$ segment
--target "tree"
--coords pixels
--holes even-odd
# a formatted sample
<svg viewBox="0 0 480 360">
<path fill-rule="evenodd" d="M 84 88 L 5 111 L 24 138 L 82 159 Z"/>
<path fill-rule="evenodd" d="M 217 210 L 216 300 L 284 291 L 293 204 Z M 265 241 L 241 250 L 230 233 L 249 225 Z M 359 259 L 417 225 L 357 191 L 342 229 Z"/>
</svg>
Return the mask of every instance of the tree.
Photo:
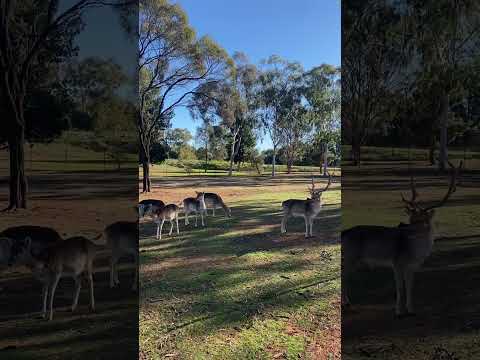
<svg viewBox="0 0 480 360">
<path fill-rule="evenodd" d="M 174 154 L 174 157 L 178 157 L 181 149 L 187 147 L 192 139 L 192 135 L 188 129 L 176 128 L 166 132 L 166 139 L 169 146 Z"/>
<path fill-rule="evenodd" d="M 273 146 L 272 167 L 272 177 L 275 176 L 275 168 L 278 148 L 281 144 L 283 138 L 284 141 L 286 136 L 282 136 L 281 124 L 287 125 L 285 119 L 290 113 L 292 102 L 292 94 L 295 93 L 294 88 L 300 86 L 300 81 L 302 76 L 303 70 L 299 63 L 293 62 L 289 62 L 276 55 L 273 55 L 267 59 L 262 61 L 263 68 L 259 76 L 259 87 L 257 93 L 257 110 L 263 126 L 264 130 L 269 136 Z"/>
<path fill-rule="evenodd" d="M 120 66 L 111 60 L 107 60 L 95 57 L 88 57 L 79 62 L 73 60 L 67 64 L 63 72 L 65 72 L 64 87 L 69 93 L 70 97 L 76 99 L 78 110 L 91 116 L 92 108 L 97 104 L 106 101 L 114 96 L 119 87 L 127 81 L 127 78 Z"/>
<path fill-rule="evenodd" d="M 341 101 L 340 90 L 341 86 L 340 81 L 340 69 L 328 64 L 322 64 L 321 66 L 315 67 L 306 73 L 304 75 L 305 86 L 304 91 L 304 96 L 307 102 L 308 116 L 310 116 L 314 129 L 312 143 L 320 149 L 320 167 L 323 162 L 323 174 L 326 175 L 328 163 L 328 151 L 333 151 L 340 142 L 340 109 Z"/>
<path fill-rule="evenodd" d="M 32 84 L 41 73 L 50 65 L 57 63 L 62 59 L 70 56 L 76 50 L 73 44 L 73 38 L 81 29 L 81 16 L 84 10 L 90 7 L 102 5 L 126 5 L 122 2 L 93 0 L 78 0 L 63 11 L 59 11 L 59 0 L 25 1 L 1 0 L 0 5 L 0 22 L 1 26 L 0 41 L 0 98 L 8 147 L 10 159 L 9 204 L 7 209 L 27 207 L 27 182 L 24 165 L 24 148 L 26 123 L 25 114 L 25 107 Z"/>
<path fill-rule="evenodd" d="M 308 121 L 306 109 L 301 105 L 298 98 L 297 103 L 293 102 L 290 107 L 287 114 L 282 116 L 282 120 L 279 125 L 281 137 L 281 142 L 286 160 L 287 167 L 287 171 L 290 175 L 295 161 L 300 155 L 303 149 L 304 141 L 311 130 L 310 122 Z"/>
<path fill-rule="evenodd" d="M 197 94 L 200 86 L 223 78 L 228 68 L 229 59 L 224 50 L 208 37 L 196 38 L 195 33 L 188 23 L 187 16 L 178 4 L 171 4 L 166 0 L 140 0 L 139 43 L 139 63 L 138 67 L 139 81 L 139 109 L 137 126 L 139 135 L 141 155 L 143 170 L 143 192 L 150 192 L 150 149 L 154 133 L 165 127 L 167 115 L 173 113 L 176 107 L 186 105 L 190 97 Z"/>
<path fill-rule="evenodd" d="M 360 2 L 356 0 L 347 0 L 342 2 L 342 106 L 342 143 L 351 145 L 354 164 L 360 165 L 361 148 L 377 129 L 377 124 L 388 115 L 390 108 L 386 102 L 388 91 L 398 86 L 398 82 L 403 78 L 398 73 L 399 66 L 406 56 L 402 52 L 404 47 L 400 39 L 390 36 L 393 28 L 398 25 L 398 17 L 391 7 L 386 6 L 386 1 L 376 1 Z"/>
<path fill-rule="evenodd" d="M 255 112 L 255 88 L 257 76 L 257 71 L 255 66 L 249 63 L 245 55 L 241 53 L 236 53 L 233 55 L 234 63 L 233 68 L 229 76 L 218 82 L 214 83 L 204 84 L 200 89 L 198 94 L 193 97 L 189 107 L 194 118 L 200 118 L 213 124 L 218 124 L 228 131 L 230 147 L 229 154 L 229 176 L 233 175 L 233 166 L 235 157 L 238 152 L 242 137 L 241 134 L 242 129 L 246 127 L 253 127 L 257 118 Z"/>
<path fill-rule="evenodd" d="M 411 62 L 416 61 L 421 64 L 416 73 L 416 86 L 421 85 L 426 82 L 436 89 L 437 94 L 436 99 L 439 136 L 439 170 L 444 171 L 448 160 L 448 128 L 451 124 L 452 117 L 451 110 L 455 98 L 465 96 L 465 84 L 477 70 L 474 64 L 476 56 L 471 56 L 478 53 L 479 45 L 478 35 L 480 31 L 480 5 L 475 0 L 455 1 L 442 0 L 436 1 L 430 0 L 426 1 L 410 0 L 406 9 L 401 12 L 405 20 L 407 30 L 411 39 Z"/>
</svg>

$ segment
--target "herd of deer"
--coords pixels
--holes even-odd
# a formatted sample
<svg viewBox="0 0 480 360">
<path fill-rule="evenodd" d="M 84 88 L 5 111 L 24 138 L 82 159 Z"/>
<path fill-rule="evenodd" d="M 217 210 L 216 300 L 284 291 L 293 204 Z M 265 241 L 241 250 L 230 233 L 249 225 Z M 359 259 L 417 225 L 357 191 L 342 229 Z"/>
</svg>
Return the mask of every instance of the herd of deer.
<svg viewBox="0 0 480 360">
<path fill-rule="evenodd" d="M 64 239 L 52 228 L 37 226 L 21 226 L 9 228 L 0 233 L 0 265 L 25 265 L 30 269 L 34 277 L 43 283 L 43 302 L 42 315 L 46 318 L 48 294 L 49 296 L 49 319 L 53 319 L 53 304 L 55 293 L 59 280 L 63 277 L 72 277 L 75 282 L 72 311 L 76 309 L 80 292 L 82 275 L 87 277 L 90 289 L 90 307 L 94 311 L 93 260 L 100 255 L 110 255 L 110 288 L 119 283 L 116 266 L 120 258 L 125 255 L 133 256 L 135 264 L 135 276 L 131 290 L 138 290 L 138 222 L 128 222 L 124 221 L 111 224 L 105 228 L 102 234 L 93 239 L 77 236 Z M 462 162 L 458 168 L 450 164 L 453 169 L 447 193 L 439 203 L 429 206 L 420 205 L 413 177 L 410 182 L 412 194 L 410 200 L 402 197 L 409 220 L 409 224 L 400 223 L 397 227 L 373 226 L 369 225 L 357 226 L 341 232 L 342 258 L 342 304 L 350 305 L 348 290 L 350 278 L 357 266 L 362 263 L 372 266 L 390 266 L 394 271 L 396 287 L 396 315 L 401 316 L 414 314 L 412 293 L 414 274 L 431 252 L 434 238 L 433 225 L 434 209 L 444 205 L 456 189 L 458 172 L 462 166 Z M 197 196 L 184 199 L 181 207 L 175 204 L 166 205 L 160 200 L 144 200 L 139 203 L 137 209 L 140 218 L 150 214 L 157 224 L 157 238 L 161 239 L 164 222 L 169 221 L 171 225 L 170 236 L 175 222 L 179 233 L 178 219 L 181 211 L 185 213 L 185 225 L 189 225 L 189 214 L 195 213 L 195 227 L 198 223 L 197 216 L 200 215 L 203 227 L 208 209 L 212 209 L 214 217 L 216 208 L 223 208 L 226 217 L 231 217 L 231 211 L 218 194 L 197 191 Z M 311 197 L 304 200 L 290 199 L 282 202 L 283 216 L 280 232 L 285 233 L 287 220 L 291 217 L 303 217 L 305 221 L 305 237 L 313 236 L 313 221 L 320 212 L 322 205 L 321 197 L 331 184 L 331 175 L 324 189 L 316 189 L 312 178 L 312 186 L 309 190 Z M 102 245 L 96 243 L 102 236 L 105 240 Z"/>
<path fill-rule="evenodd" d="M 102 233 L 94 239 L 88 239 L 82 236 L 76 236 L 63 239 L 57 231 L 49 227 L 37 226 L 23 226 L 11 227 L 0 233 L 0 265 L 7 266 L 18 266 L 23 265 L 29 268 L 33 276 L 43 284 L 43 302 L 42 315 L 45 319 L 47 312 L 47 300 L 49 294 L 49 320 L 53 320 L 53 303 L 57 286 L 61 277 L 72 277 L 75 282 L 75 287 L 71 311 L 76 309 L 80 292 L 82 277 L 86 277 L 89 283 L 90 291 L 90 307 L 93 312 L 95 308 L 93 277 L 93 262 L 95 258 L 103 254 L 110 255 L 110 288 L 119 283 L 116 265 L 119 259 L 125 255 L 133 256 L 135 264 L 135 277 L 131 290 L 136 290 L 138 286 L 138 223 L 122 221 L 107 226 Z M 105 243 L 101 245 L 96 243 L 102 236 Z"/>
</svg>

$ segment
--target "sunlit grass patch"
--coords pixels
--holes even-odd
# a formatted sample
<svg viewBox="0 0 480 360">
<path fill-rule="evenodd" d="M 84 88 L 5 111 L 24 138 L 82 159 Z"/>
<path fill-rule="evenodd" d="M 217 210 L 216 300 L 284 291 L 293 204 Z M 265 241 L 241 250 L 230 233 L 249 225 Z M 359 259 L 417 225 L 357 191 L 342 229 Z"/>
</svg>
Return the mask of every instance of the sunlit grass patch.
<svg viewBox="0 0 480 360">
<path fill-rule="evenodd" d="M 233 217 L 226 220 L 221 212 L 216 218 L 207 217 L 207 228 L 182 227 L 180 236 L 164 237 L 159 241 L 149 236 L 142 236 L 141 244 L 143 273 L 141 294 L 140 337 L 142 351 L 152 359 L 170 357 L 181 359 L 270 359 L 274 356 L 293 359 L 305 353 L 315 331 L 323 326 L 323 319 L 330 318 L 332 311 L 331 305 L 339 296 L 339 279 L 340 275 L 339 246 L 330 236 L 324 239 L 324 235 L 338 227 L 338 220 L 318 219 L 314 230 L 316 237 L 306 242 L 303 235 L 304 228 L 303 219 L 291 219 L 287 236 L 280 234 L 281 202 L 291 197 L 306 198 L 308 181 L 298 183 L 288 190 L 274 191 L 258 186 L 237 196 L 225 199 L 231 208 Z M 327 202 L 338 214 L 340 203 L 340 191 L 335 189 L 324 194 Z"/>
</svg>

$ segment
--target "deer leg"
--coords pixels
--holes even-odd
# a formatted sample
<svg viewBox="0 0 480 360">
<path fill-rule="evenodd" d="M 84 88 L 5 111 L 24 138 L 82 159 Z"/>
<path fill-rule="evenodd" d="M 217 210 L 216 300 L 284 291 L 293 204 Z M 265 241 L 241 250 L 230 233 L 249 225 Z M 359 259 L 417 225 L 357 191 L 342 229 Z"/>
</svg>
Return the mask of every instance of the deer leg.
<svg viewBox="0 0 480 360">
<path fill-rule="evenodd" d="M 119 283 L 118 278 L 118 274 L 116 269 L 116 265 L 118 261 L 118 255 L 115 250 L 112 250 L 112 255 L 110 261 L 110 287 L 112 288 L 117 284 Z"/>
<path fill-rule="evenodd" d="M 403 269 L 398 265 L 394 265 L 393 269 L 394 271 L 396 290 L 396 316 L 400 316 L 404 314 L 404 289 L 405 291 L 404 282 L 404 269 Z"/>
<path fill-rule="evenodd" d="M 75 311 L 76 307 L 77 307 L 78 301 L 79 296 L 81 287 L 81 278 L 78 276 L 74 279 L 75 283 L 75 288 L 72 306 L 71 305 L 71 310 L 72 312 Z"/>
<path fill-rule="evenodd" d="M 186 226 L 189 225 L 189 221 L 188 216 L 189 216 L 189 212 L 186 211 L 185 214 L 185 224 Z"/>
<path fill-rule="evenodd" d="M 198 213 L 196 210 L 195 215 L 195 227 L 199 226 L 198 225 Z"/>
<path fill-rule="evenodd" d="M 306 227 L 305 232 L 305 238 L 308 238 L 309 236 L 309 219 L 306 215 L 305 218 L 305 229 Z"/>
<path fill-rule="evenodd" d="M 314 218 L 311 218 L 310 221 L 310 236 L 314 237 L 313 236 L 313 228 Z"/>
<path fill-rule="evenodd" d="M 157 224 L 157 234 L 156 238 L 161 240 L 162 230 L 163 232 L 163 227 L 165 220 L 166 219 L 162 219 L 161 223 L 159 224 Z"/>
<path fill-rule="evenodd" d="M 286 215 L 285 213 L 282 219 L 281 227 L 281 231 L 282 233 L 286 233 L 287 232 L 286 228 L 286 224 L 288 217 L 287 213 Z"/>
<path fill-rule="evenodd" d="M 169 236 L 171 236 L 173 229 L 174 226 L 173 219 L 170 220 L 171 227 L 169 232 Z"/>
<path fill-rule="evenodd" d="M 48 282 L 44 282 L 42 290 L 43 301 L 42 316 L 44 318 L 46 318 L 47 306 L 48 288 Z"/>
<path fill-rule="evenodd" d="M 215 217 L 215 210 L 216 206 L 214 205 L 212 210 L 213 212 L 213 217 Z"/>
<path fill-rule="evenodd" d="M 95 311 L 94 289 L 93 284 L 93 261 L 90 261 L 88 265 L 88 270 L 87 268 L 88 275 L 87 273 L 90 289 L 90 307 L 91 311 Z"/>
<path fill-rule="evenodd" d="M 56 273 L 55 274 L 53 280 L 51 284 L 50 290 L 50 294 L 49 311 L 50 311 L 49 318 L 50 321 L 53 320 L 53 303 L 56 289 L 61 276 L 60 272 Z"/>
<path fill-rule="evenodd" d="M 412 293 L 414 281 L 414 278 L 415 272 L 413 268 L 410 267 L 405 270 L 405 274 L 406 296 L 406 305 L 408 314 L 414 314 L 414 309 L 413 304 Z"/>
<path fill-rule="evenodd" d="M 204 219 L 203 215 L 204 211 L 202 209 L 200 213 L 202 226 L 205 226 L 204 221 Z"/>
</svg>

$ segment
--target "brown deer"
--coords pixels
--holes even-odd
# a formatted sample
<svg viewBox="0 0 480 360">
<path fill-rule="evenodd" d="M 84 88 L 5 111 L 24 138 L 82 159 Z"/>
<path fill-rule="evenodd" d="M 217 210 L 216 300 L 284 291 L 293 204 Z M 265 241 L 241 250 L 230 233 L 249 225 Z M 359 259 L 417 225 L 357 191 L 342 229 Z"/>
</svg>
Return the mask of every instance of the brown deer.
<svg viewBox="0 0 480 360">
<path fill-rule="evenodd" d="M 411 192 L 411 198 L 407 200 L 402 196 L 402 200 L 405 205 L 405 210 L 409 217 L 409 224 L 400 224 L 396 227 L 362 225 L 353 227 L 342 232 L 341 236 L 342 252 L 342 303 L 346 305 L 350 304 L 348 289 L 350 278 L 355 268 L 361 263 L 374 267 L 389 267 L 393 269 L 396 286 L 396 316 L 402 316 L 414 314 L 412 291 L 414 280 L 414 274 L 431 252 L 434 240 L 434 231 L 433 220 L 436 208 L 442 207 L 456 190 L 458 172 L 462 167 L 462 162 L 457 169 L 449 162 L 452 171 L 449 187 L 444 197 L 438 202 L 430 206 L 424 206 L 418 202 L 418 195 L 412 175 L 410 180 Z"/>
<path fill-rule="evenodd" d="M 312 185 L 309 189 L 311 197 L 305 200 L 291 199 L 282 202 L 283 216 L 281 227 L 281 232 L 286 234 L 286 224 L 289 217 L 303 217 L 305 220 L 305 237 L 313 236 L 313 223 L 315 218 L 319 213 L 322 206 L 321 197 L 323 192 L 327 191 L 331 184 L 332 179 L 330 174 L 329 176 L 328 183 L 323 189 L 316 189 L 313 177 L 312 178 Z"/>
</svg>

